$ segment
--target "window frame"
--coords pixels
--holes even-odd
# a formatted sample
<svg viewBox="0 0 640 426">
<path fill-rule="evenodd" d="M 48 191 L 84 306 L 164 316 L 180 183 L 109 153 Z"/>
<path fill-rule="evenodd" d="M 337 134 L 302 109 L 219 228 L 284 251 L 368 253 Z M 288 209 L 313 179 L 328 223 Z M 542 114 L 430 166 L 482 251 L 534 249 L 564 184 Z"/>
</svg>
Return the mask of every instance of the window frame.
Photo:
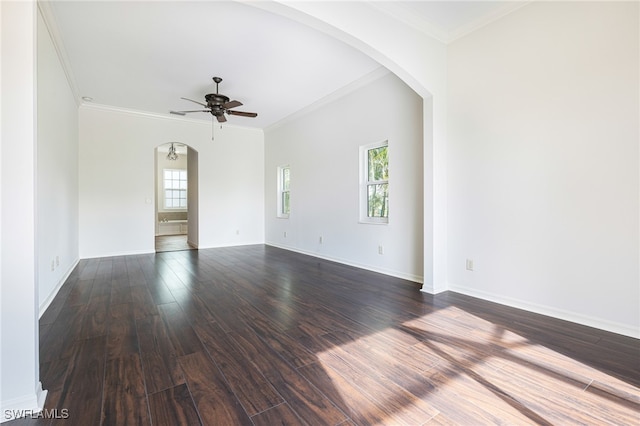
<svg viewBox="0 0 640 426">
<path fill-rule="evenodd" d="M 288 165 L 285 165 L 277 167 L 277 217 L 285 219 L 289 218 L 291 210 L 291 167 Z M 286 193 L 288 196 L 288 204 L 285 204 L 284 197 Z M 288 182 L 285 182 L 285 171 L 288 171 Z M 285 206 L 288 206 L 289 210 L 285 212 Z M 284 188 L 286 183 L 288 183 L 288 188 Z"/>
<path fill-rule="evenodd" d="M 359 222 L 366 224 L 381 224 L 385 225 L 389 223 L 389 192 L 390 185 L 389 173 L 387 173 L 387 179 L 377 180 L 369 180 L 369 164 L 368 157 L 369 151 L 385 147 L 387 151 L 387 170 L 389 167 L 389 144 L 388 140 L 382 141 L 360 146 L 359 151 L 359 173 L 360 179 L 359 202 Z M 371 185 L 386 184 L 387 190 L 387 215 L 384 217 L 373 217 L 369 216 L 369 195 L 368 190 Z"/>
<path fill-rule="evenodd" d="M 187 169 L 163 168 L 162 179 L 163 184 L 162 190 L 163 204 L 164 210 L 188 210 L 188 178 Z M 178 186 L 180 186 L 179 183 L 184 181 L 186 186 L 184 189 L 180 188 L 167 188 L 167 183 L 166 172 L 176 172 L 183 172 L 185 175 L 185 179 L 177 178 Z M 168 198 L 166 190 L 184 192 L 185 206 L 167 206 L 167 200 L 181 200 L 184 198 L 180 196 L 179 198 L 172 197 Z M 176 181 L 176 179 L 171 178 L 170 181 Z"/>
</svg>

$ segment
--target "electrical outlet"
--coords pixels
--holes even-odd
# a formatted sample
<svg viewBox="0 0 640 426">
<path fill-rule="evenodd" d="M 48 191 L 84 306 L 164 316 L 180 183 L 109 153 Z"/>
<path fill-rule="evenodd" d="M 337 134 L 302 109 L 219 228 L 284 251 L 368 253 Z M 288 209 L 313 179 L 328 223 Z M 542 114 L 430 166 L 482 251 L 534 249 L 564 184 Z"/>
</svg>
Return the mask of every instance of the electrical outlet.
<svg viewBox="0 0 640 426">
<path fill-rule="evenodd" d="M 287 238 L 287 231 L 284 231 L 283 236 L 284 234 L 284 238 Z"/>
<path fill-rule="evenodd" d="M 471 271 L 475 270 L 474 269 L 474 263 L 472 259 L 466 259 L 466 270 Z"/>
<path fill-rule="evenodd" d="M 319 243 L 322 244 L 323 244 L 323 238 L 321 235 L 319 238 Z"/>
<path fill-rule="evenodd" d="M 379 245 L 378 248 L 378 254 L 383 255 L 384 253 L 384 249 L 383 245 Z"/>
</svg>

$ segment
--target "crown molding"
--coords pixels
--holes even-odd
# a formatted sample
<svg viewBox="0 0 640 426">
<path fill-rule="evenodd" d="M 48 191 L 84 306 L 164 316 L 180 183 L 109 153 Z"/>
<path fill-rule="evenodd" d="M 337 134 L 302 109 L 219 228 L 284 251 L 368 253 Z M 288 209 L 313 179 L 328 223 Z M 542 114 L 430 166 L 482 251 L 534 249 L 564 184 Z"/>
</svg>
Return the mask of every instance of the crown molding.
<svg viewBox="0 0 640 426">
<path fill-rule="evenodd" d="M 86 102 L 82 101 L 79 109 L 87 109 L 92 110 L 112 112 L 131 115 L 162 120 L 179 121 L 206 126 L 212 126 L 212 121 L 208 120 L 196 119 L 173 115 L 169 114 L 165 114 L 146 111 L 101 104 Z M 247 126 L 243 126 L 226 122 L 224 123 L 220 123 L 214 122 L 214 124 L 221 124 L 228 128 L 234 128 L 248 130 L 262 131 L 261 128 Z"/>
<path fill-rule="evenodd" d="M 535 0 L 506 0 L 502 6 L 487 14 L 458 28 L 453 31 L 446 31 L 428 21 L 414 12 L 402 6 L 401 2 L 388 2 L 366 1 L 370 6 L 390 16 L 427 36 L 435 39 L 445 44 L 449 44 L 493 22 L 533 2 Z"/>
<path fill-rule="evenodd" d="M 522 1 L 519 0 L 515 1 L 506 1 L 504 5 L 497 9 L 475 20 L 468 23 L 449 33 L 449 40 L 445 43 L 449 44 L 483 27 L 500 19 L 533 2 L 535 0 L 524 0 Z"/>
<path fill-rule="evenodd" d="M 369 6 L 391 17 L 429 37 L 446 44 L 449 38 L 447 32 L 437 27 L 408 9 L 404 8 L 398 3 L 387 2 L 367 1 Z"/>
<path fill-rule="evenodd" d="M 347 85 L 340 88 L 328 95 L 299 110 L 280 120 L 275 123 L 268 126 L 264 129 L 265 133 L 276 129 L 301 117 L 309 114 L 324 106 L 333 102 L 363 87 L 368 85 L 381 78 L 391 73 L 389 70 L 382 66 L 380 67 Z"/>
<path fill-rule="evenodd" d="M 68 84 L 73 95 L 75 103 L 79 107 L 81 104 L 81 97 L 66 51 L 62 42 L 62 39 L 52 6 L 52 2 L 48 1 L 37 1 L 37 5 L 46 27 L 46 29 L 49 35 L 60 62 Z"/>
</svg>

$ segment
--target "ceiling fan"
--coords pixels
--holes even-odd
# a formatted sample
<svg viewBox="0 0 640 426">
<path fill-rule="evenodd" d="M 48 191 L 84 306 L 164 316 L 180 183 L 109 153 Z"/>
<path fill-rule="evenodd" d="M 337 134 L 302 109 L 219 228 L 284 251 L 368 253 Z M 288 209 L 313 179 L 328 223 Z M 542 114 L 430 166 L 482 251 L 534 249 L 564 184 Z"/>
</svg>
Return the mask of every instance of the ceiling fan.
<svg viewBox="0 0 640 426">
<path fill-rule="evenodd" d="M 227 121 L 225 114 L 247 117 L 257 117 L 257 113 L 231 110 L 244 104 L 236 100 L 230 100 L 230 98 L 222 94 L 218 93 L 218 85 L 223 79 L 219 77 L 213 77 L 213 80 L 216 84 L 216 93 L 205 95 L 206 104 L 198 101 L 182 97 L 181 99 L 187 100 L 198 104 L 206 108 L 206 109 L 183 111 L 170 111 L 171 114 L 181 115 L 183 116 L 188 113 L 199 112 L 209 112 L 221 123 Z"/>
</svg>

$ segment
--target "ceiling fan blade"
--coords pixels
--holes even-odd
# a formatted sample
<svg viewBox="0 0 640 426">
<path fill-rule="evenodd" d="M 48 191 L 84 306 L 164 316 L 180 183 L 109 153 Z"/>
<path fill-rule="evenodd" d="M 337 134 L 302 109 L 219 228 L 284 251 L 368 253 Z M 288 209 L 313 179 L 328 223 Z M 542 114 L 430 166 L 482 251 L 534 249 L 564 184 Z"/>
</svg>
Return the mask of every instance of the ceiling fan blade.
<svg viewBox="0 0 640 426">
<path fill-rule="evenodd" d="M 234 115 L 246 117 L 257 117 L 258 114 L 256 113 L 250 112 L 238 111 L 228 110 L 227 113 L 231 115 Z"/>
<path fill-rule="evenodd" d="M 184 115 L 188 113 L 199 112 L 212 112 L 209 110 L 198 110 L 180 111 L 172 111 L 174 110 L 170 111 L 171 114 L 182 115 Z"/>
<path fill-rule="evenodd" d="M 234 108 L 240 106 L 244 105 L 240 102 L 236 100 L 233 100 L 221 105 L 226 109 Z"/>
<path fill-rule="evenodd" d="M 207 107 L 207 105 L 201 102 L 197 101 L 187 98 L 181 97 L 181 99 L 190 101 L 196 103 L 205 107 Z"/>
<path fill-rule="evenodd" d="M 223 123 L 221 122 L 226 122 L 227 120 L 225 116 L 223 115 L 225 114 L 221 114 L 216 116 L 218 122 Z"/>
</svg>

